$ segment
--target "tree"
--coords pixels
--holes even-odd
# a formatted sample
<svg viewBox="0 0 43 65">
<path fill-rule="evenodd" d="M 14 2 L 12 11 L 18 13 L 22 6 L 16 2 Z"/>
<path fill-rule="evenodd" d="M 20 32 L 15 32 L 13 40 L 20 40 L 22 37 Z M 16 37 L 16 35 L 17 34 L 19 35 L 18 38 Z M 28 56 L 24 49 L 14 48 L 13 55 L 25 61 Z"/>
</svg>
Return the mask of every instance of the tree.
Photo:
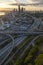
<svg viewBox="0 0 43 65">
<path fill-rule="evenodd" d="M 41 54 L 36 58 L 35 63 L 35 65 L 43 65 L 43 54 Z"/>
</svg>

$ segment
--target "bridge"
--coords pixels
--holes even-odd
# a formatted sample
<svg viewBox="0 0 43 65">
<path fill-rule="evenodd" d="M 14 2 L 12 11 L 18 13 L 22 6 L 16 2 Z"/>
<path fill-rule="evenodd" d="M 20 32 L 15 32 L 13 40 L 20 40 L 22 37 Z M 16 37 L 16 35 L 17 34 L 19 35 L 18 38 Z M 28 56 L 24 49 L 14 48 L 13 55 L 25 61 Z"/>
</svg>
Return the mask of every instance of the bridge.
<svg viewBox="0 0 43 65">
<path fill-rule="evenodd" d="M 0 30 L 0 34 L 11 34 L 24 35 L 32 35 L 43 34 L 43 31 L 36 31 L 34 30 L 38 28 L 37 27 L 40 25 L 40 22 L 36 28 L 34 27 L 33 28 L 33 23 L 30 27 L 26 26 L 13 26 L 9 28 L 4 30 Z"/>
<path fill-rule="evenodd" d="M 19 49 L 16 50 L 15 52 L 12 51 L 16 46 L 18 46 L 19 44 L 21 44 L 22 41 L 28 37 L 26 35 L 39 35 L 34 38 L 34 39 L 32 39 L 32 41 L 29 44 L 28 46 L 26 46 L 26 49 L 24 48 L 25 50 L 23 51 L 24 54 L 24 52 L 27 48 L 31 46 L 31 44 L 34 46 L 34 41 L 40 37 L 43 36 L 43 31 L 36 31 L 36 29 L 38 29 L 38 27 L 40 26 L 40 23 L 39 20 L 34 18 L 35 20 L 34 23 L 32 23 L 31 25 L 28 26 L 20 25 L 20 26 L 18 26 L 13 24 L 9 28 L 6 28 L 4 30 L 0 30 L 0 34 L 6 34 L 7 36 L 10 37 L 12 40 L 10 43 L 6 43 L 6 41 L 8 41 L 9 40 L 10 41 L 9 37 L 8 39 L 4 40 L 4 42 L 0 43 L 0 46 L 6 45 L 3 48 L 0 49 L 0 65 L 3 64 L 3 62 L 5 62 L 4 65 L 8 64 L 12 59 L 14 57 L 14 55 L 16 55 L 19 52 Z M 18 37 L 14 39 L 15 38 L 10 35 L 10 34 L 25 35 L 25 36 L 19 36 Z M 10 54 L 12 55 L 9 57 Z M 13 52 L 13 54 L 10 53 Z M 7 44 L 5 45 L 5 43 Z M 25 47 L 25 45 L 23 47 Z M 9 57 L 9 58 L 8 57 Z M 8 59 L 7 58 L 8 58 Z M 6 59 L 7 59 L 7 60 Z M 6 62 L 5 62 L 6 61 Z"/>
<path fill-rule="evenodd" d="M 20 26 L 18 26 L 13 24 L 10 27 L 6 27 L 3 30 L 0 30 L 0 34 L 4 34 L 4 35 L 7 35 L 8 36 L 7 39 L 5 38 L 4 42 L 0 43 L 0 46 L 3 46 L 4 45 L 4 47 L 3 48 L 0 48 L 0 65 L 2 65 L 4 61 L 5 63 L 4 65 L 7 65 L 9 61 L 10 62 L 10 60 L 12 60 L 12 59 L 14 56 L 15 55 L 21 52 L 19 52 L 19 49 L 17 49 L 16 51 L 15 50 L 14 51 L 12 51 L 15 47 L 18 46 L 19 44 L 21 44 L 22 41 L 28 37 L 26 35 L 39 35 L 34 38 L 34 39 L 32 39 L 32 41 L 28 44 L 28 46 L 25 47 L 25 45 L 23 47 L 25 47 L 22 53 L 24 53 L 24 51 L 26 51 L 31 46 L 31 43 L 34 46 L 34 41 L 40 37 L 43 36 L 43 30 L 42 31 L 38 31 L 38 27 L 40 26 L 40 20 L 37 19 L 35 17 L 32 17 L 35 20 L 34 23 L 28 26 L 27 24 L 25 27 L 24 25 L 20 25 Z M 25 36 L 21 36 L 14 39 L 14 37 L 11 36 L 10 34 L 25 35 Z M 10 43 L 6 43 L 6 45 L 5 45 L 5 42 L 9 40 L 10 41 L 10 38 L 13 40 Z M 9 57 L 10 54 L 12 55 Z M 10 53 L 13 52 L 13 54 Z M 21 4 L 22 6 L 23 4 Z M 7 61 L 5 62 L 5 60 Z M 11 37 L 9 38 L 9 37 Z M 25 48 L 27 48 L 25 49 Z M 20 7 L 19 8 L 20 8 Z M 23 54 L 22 54 L 23 55 Z M 9 58 L 8 57 L 9 57 Z M 8 59 L 7 58 L 8 58 Z M 6 59 L 7 59 L 7 60 Z"/>
<path fill-rule="evenodd" d="M 34 21 L 31 25 L 30 23 L 28 27 L 27 23 L 26 25 L 24 25 L 25 23 L 23 25 L 21 24 L 22 25 L 17 25 L 13 23 L 12 25 L 11 23 L 11 26 L 7 28 L 7 26 L 4 30 L 0 30 L 0 34 L 19 34 L 17 35 L 22 34 L 28 35 L 26 34 L 30 35 L 34 34 L 32 35 L 37 34 L 43 34 L 43 29 L 42 31 L 38 31 L 38 27 L 39 28 L 41 24 L 41 20 L 34 17 L 31 17 L 35 20 Z M 21 22 L 22 22 L 22 21 L 21 20 Z"/>
<path fill-rule="evenodd" d="M 41 23 L 39 19 L 34 18 L 34 24 L 33 22 L 30 26 L 30 23 L 28 27 L 28 25 L 24 26 L 26 25 L 19 25 L 21 26 L 17 25 L 11 24 L 11 26 L 7 28 L 8 27 L 4 28 L 6 29 L 0 30 L 0 34 L 11 34 L 24 35 L 32 35 L 43 34 L 43 29 L 42 31 L 38 31 L 38 27 L 39 28 Z M 24 22 L 24 24 L 25 24 L 25 23 Z"/>
<path fill-rule="evenodd" d="M 43 30 L 40 30 L 39 32 L 38 28 L 40 28 L 41 22 L 41 20 L 31 15 L 26 14 L 28 15 L 28 16 L 34 20 L 34 22 L 30 24 L 27 24 L 23 23 L 19 25 L 13 24 L 16 23 L 16 22 L 17 21 L 13 22 L 14 23 L 9 26 L 9 25 L 8 23 L 7 27 L 3 26 L 3 28 L 4 29 L 0 29 L 0 34 L 11 34 L 24 35 L 32 35 L 43 34 Z M 2 20 L 2 25 L 3 25 L 5 24 L 4 23 Z M 19 22 L 22 22 L 22 20 L 20 21 L 16 20 Z M 17 18 L 20 20 L 20 17 Z M 21 14 L 22 14 L 22 13 L 21 12 Z M 22 16 L 21 17 L 22 19 Z M 28 20 L 29 22 L 29 19 Z M 25 20 L 24 19 L 24 21 L 25 21 Z"/>
</svg>

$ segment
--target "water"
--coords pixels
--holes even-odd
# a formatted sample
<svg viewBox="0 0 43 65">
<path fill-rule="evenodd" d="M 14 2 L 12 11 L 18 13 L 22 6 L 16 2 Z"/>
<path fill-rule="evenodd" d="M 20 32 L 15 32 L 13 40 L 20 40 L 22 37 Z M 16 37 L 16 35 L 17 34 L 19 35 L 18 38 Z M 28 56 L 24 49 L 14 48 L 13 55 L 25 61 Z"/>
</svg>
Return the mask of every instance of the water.
<svg viewBox="0 0 43 65">
<path fill-rule="evenodd" d="M 3 15 L 5 15 L 5 12 L 0 12 L 0 16 Z"/>
</svg>

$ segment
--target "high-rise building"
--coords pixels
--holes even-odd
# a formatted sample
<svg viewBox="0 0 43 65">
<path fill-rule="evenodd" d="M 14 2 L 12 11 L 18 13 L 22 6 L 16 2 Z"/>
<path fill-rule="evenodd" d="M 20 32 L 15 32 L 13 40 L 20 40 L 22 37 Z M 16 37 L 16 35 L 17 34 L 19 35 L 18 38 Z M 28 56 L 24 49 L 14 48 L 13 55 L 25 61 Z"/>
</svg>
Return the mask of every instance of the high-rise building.
<svg viewBox="0 0 43 65">
<path fill-rule="evenodd" d="M 18 10 L 20 13 L 21 8 L 20 10 L 20 5 L 18 5 Z"/>
</svg>

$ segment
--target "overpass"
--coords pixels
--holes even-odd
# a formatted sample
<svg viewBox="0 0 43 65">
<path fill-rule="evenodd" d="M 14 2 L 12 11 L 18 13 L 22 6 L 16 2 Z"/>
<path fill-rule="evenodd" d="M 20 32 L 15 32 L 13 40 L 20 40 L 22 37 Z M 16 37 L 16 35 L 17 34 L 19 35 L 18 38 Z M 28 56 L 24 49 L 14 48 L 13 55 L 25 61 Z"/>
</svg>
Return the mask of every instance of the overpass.
<svg viewBox="0 0 43 65">
<path fill-rule="evenodd" d="M 41 31 L 37 31 L 38 27 L 40 26 L 40 22 L 37 20 L 35 20 L 35 22 L 29 26 L 25 25 L 27 26 L 21 25 L 20 26 L 14 25 L 13 24 L 8 28 L 3 29 L 5 30 L 0 30 L 0 34 L 11 34 L 24 35 L 32 35 L 43 34 L 43 30 Z"/>
<path fill-rule="evenodd" d="M 13 27 L 5 30 L 0 30 L 0 34 L 11 34 L 24 35 L 32 35 L 43 34 L 43 31 L 35 31 L 32 27 L 32 25 L 29 29 L 27 26 L 25 30 L 25 26 L 24 28 L 17 27 Z"/>
<path fill-rule="evenodd" d="M 11 34 L 24 35 L 32 35 L 43 34 L 43 30 L 41 31 L 37 31 L 37 30 L 39 27 L 41 23 L 41 20 L 36 18 L 31 15 L 28 15 L 35 21 L 31 24 L 26 25 L 28 24 L 25 25 L 27 26 L 23 25 L 26 23 L 18 25 L 14 24 L 14 21 L 13 24 L 9 25 L 11 26 L 5 27 L 5 30 L 3 26 L 3 29 L 0 29 L 0 34 Z M 1 22 L 3 23 L 3 21 Z M 18 21 L 18 20 L 17 19 L 17 21 Z M 22 20 L 21 21 L 22 23 Z M 15 20 L 15 22 L 16 22 L 16 21 Z M 3 25 L 4 25 L 5 24 L 3 24 Z M 29 26 L 28 27 L 28 25 L 29 25 Z"/>
</svg>

